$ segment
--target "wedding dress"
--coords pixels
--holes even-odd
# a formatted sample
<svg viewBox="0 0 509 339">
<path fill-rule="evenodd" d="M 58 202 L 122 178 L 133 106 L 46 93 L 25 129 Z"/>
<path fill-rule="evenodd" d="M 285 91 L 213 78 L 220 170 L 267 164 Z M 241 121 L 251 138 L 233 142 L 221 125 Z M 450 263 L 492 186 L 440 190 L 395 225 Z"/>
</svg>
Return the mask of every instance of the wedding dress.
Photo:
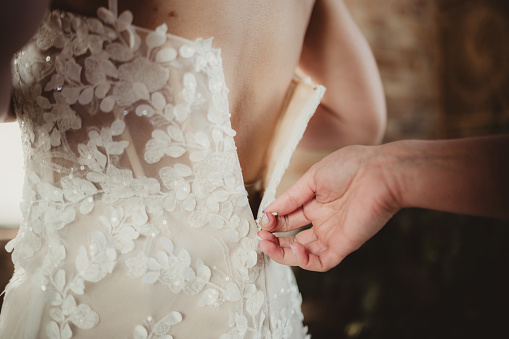
<svg viewBox="0 0 509 339">
<path fill-rule="evenodd" d="M 14 108 L 21 127 L 26 170 L 22 207 L 24 218 L 17 237 L 7 245 L 15 265 L 15 273 L 6 289 L 0 324 L 0 338 L 304 338 L 307 330 L 302 324 L 301 299 L 290 268 L 275 263 L 257 249 L 257 223 L 251 212 L 233 137 L 220 51 L 211 47 L 212 39 L 192 41 L 167 33 L 165 24 L 153 31 L 133 26 L 130 11 L 117 15 L 116 2 L 110 0 L 110 9 L 100 8 L 96 19 L 56 10 L 48 15 L 35 37 L 14 59 Z M 292 154 L 324 92 L 323 88 L 296 79 L 289 92 L 268 157 L 262 206 L 274 199 L 275 191 Z"/>
</svg>

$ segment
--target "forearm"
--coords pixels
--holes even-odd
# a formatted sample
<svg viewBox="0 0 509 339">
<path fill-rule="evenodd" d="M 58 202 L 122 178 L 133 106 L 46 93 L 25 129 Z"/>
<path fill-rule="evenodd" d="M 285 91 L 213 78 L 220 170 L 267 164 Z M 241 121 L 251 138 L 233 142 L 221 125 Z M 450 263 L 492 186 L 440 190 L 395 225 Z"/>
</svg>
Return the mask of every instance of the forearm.
<svg viewBox="0 0 509 339">
<path fill-rule="evenodd" d="M 382 169 L 396 200 L 401 207 L 417 207 L 466 214 L 504 218 L 509 218 L 509 182 L 508 178 L 509 170 L 509 136 L 495 136 L 489 137 L 439 141 L 401 141 L 380 146 L 383 151 Z"/>
<path fill-rule="evenodd" d="M 319 110 L 311 122 L 308 140 L 316 144 L 320 141 L 315 138 L 328 138 L 332 148 L 338 148 L 350 144 L 375 144 L 380 142 L 385 131 L 386 111 L 384 96 L 378 70 L 372 53 L 365 39 L 352 19 L 342 1 L 334 0 L 317 0 L 310 22 L 303 47 L 299 67 L 315 81 L 327 87 L 327 91 L 322 103 L 323 109 Z M 320 126 L 326 126 L 331 132 L 325 134 Z"/>
<path fill-rule="evenodd" d="M 9 104 L 11 89 L 11 73 L 10 62 L 7 60 L 3 60 L 1 55 L 0 57 L 0 123 L 3 122 L 9 121 L 11 116 L 8 114 L 9 110 Z"/>
</svg>

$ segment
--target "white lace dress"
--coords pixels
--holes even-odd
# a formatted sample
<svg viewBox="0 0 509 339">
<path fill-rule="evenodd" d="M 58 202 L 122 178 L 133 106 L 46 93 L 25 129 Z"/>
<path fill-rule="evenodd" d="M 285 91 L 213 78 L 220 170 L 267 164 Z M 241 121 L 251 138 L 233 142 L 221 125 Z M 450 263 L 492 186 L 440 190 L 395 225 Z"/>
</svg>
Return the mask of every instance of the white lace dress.
<svg viewBox="0 0 509 339">
<path fill-rule="evenodd" d="M 109 9 L 101 8 L 96 19 L 59 11 L 51 12 L 34 38 L 14 59 L 14 106 L 22 130 L 26 169 L 22 208 L 24 217 L 18 236 L 8 244 L 15 266 L 14 276 L 6 289 L 0 324 L 0 338 L 304 338 L 306 334 L 300 309 L 301 299 L 291 270 L 273 262 L 257 249 L 257 224 L 250 210 L 233 137 L 220 51 L 211 47 L 212 39 L 191 41 L 167 33 L 165 24 L 153 32 L 133 26 L 131 13 L 125 11 L 118 18 L 113 1 Z M 303 94 L 287 103 L 278 134 L 284 143 L 274 140 L 269 163 L 263 204 L 271 200 L 291 155 L 323 93 L 323 87 L 296 82 L 291 92 Z"/>
</svg>

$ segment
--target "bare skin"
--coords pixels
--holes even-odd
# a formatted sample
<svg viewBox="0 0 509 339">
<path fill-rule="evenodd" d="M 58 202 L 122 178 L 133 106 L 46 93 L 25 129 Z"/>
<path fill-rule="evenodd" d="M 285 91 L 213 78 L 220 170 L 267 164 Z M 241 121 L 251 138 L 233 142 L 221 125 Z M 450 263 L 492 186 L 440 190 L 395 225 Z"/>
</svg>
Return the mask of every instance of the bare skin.
<svg viewBox="0 0 509 339">
<path fill-rule="evenodd" d="M 233 128 L 238 132 L 235 138 L 245 181 L 249 182 L 258 179 L 264 167 L 263 160 L 289 85 L 295 69 L 299 66 L 312 77 L 315 82 L 325 85 L 329 90 L 303 141 L 308 147 L 333 149 L 350 144 L 373 144 L 380 141 L 385 127 L 385 103 L 378 73 L 372 54 L 364 39 L 351 19 L 343 3 L 337 0 L 309 0 L 287 1 L 262 0 L 257 1 L 218 0 L 208 3 L 201 0 L 151 0 L 147 1 L 119 0 L 119 12 L 126 10 L 133 12 L 135 25 L 152 29 L 166 22 L 169 32 L 190 39 L 214 37 L 214 46 L 221 49 L 227 86 L 230 90 L 229 97 Z M 106 0 L 53 0 L 51 7 L 93 16 L 99 6 L 107 6 Z"/>
<path fill-rule="evenodd" d="M 0 2 L 0 40 L 2 44 L 0 51 L 0 122 L 14 120 L 12 114 L 8 115 L 8 107 L 10 98 L 11 84 L 11 78 L 10 61 L 14 53 L 22 47 L 35 32 L 46 11 L 50 0 L 21 0 L 17 1 L 4 1 Z M 30 11 L 25 10 L 30 7 Z"/>
<path fill-rule="evenodd" d="M 265 209 L 266 214 L 261 223 L 263 230 L 257 234 L 264 240 L 258 246 L 275 261 L 287 265 L 297 265 L 305 269 L 316 271 L 325 271 L 337 265 L 348 255 L 377 233 L 399 209 L 407 207 L 418 207 L 458 213 L 509 219 L 509 181 L 506 176 L 509 171 L 509 159 L 506 154 L 509 147 L 509 136 L 490 137 L 439 141 L 400 141 L 379 146 L 354 146 L 346 147 L 330 155 L 312 167 L 300 180 Z M 309 224 L 313 227 L 299 233 L 296 237 L 277 237 L 269 232 L 286 232 Z M 278 212 L 276 218 L 271 212 Z"/>
</svg>

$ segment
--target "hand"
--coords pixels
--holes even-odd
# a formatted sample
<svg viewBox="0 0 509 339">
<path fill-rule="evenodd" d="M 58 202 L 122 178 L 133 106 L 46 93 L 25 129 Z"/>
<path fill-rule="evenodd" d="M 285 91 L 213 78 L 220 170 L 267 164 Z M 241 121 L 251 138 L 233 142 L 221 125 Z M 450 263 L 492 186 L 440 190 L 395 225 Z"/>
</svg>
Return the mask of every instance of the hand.
<svg viewBox="0 0 509 339">
<path fill-rule="evenodd" d="M 326 271 L 340 263 L 347 255 L 354 251 L 380 230 L 399 208 L 390 186 L 391 182 L 390 176 L 391 158 L 381 155 L 382 146 L 349 146 L 333 153 L 315 165 L 296 183 L 265 209 L 261 224 L 263 230 L 257 234 L 262 238 L 259 248 L 278 263 L 295 266 L 314 271 Z M 277 237 L 270 232 L 287 232 L 311 223 L 312 227 L 299 233 L 294 237 Z M 277 211 L 277 217 L 271 214 Z"/>
</svg>

